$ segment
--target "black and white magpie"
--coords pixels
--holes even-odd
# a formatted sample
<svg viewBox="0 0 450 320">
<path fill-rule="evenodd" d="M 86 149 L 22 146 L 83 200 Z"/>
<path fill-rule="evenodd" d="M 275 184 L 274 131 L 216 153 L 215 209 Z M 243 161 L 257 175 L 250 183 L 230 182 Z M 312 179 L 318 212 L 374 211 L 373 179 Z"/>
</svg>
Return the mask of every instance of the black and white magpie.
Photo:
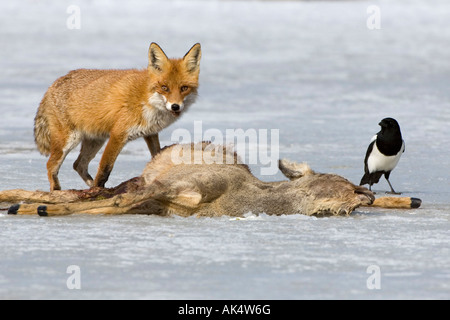
<svg viewBox="0 0 450 320">
<path fill-rule="evenodd" d="M 370 191 L 373 184 L 378 183 L 381 176 L 384 175 L 391 189 L 389 193 L 398 194 L 400 193 L 395 192 L 389 180 L 390 173 L 395 168 L 399 161 L 402 154 L 405 150 L 405 144 L 402 138 L 400 127 L 397 121 L 392 118 L 385 118 L 378 124 L 381 126 L 381 130 L 372 138 L 367 150 L 364 162 L 364 169 L 365 173 L 361 180 L 360 185 L 369 184 L 369 189 Z"/>
</svg>

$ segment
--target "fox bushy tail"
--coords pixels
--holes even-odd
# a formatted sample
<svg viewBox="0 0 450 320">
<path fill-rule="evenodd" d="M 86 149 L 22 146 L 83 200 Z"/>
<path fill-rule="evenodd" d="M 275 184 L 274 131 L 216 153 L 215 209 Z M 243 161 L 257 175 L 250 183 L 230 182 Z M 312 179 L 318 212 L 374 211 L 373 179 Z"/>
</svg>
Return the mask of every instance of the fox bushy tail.
<svg viewBox="0 0 450 320">
<path fill-rule="evenodd" d="M 40 153 L 46 156 L 50 155 L 50 132 L 49 128 L 48 119 L 45 113 L 45 106 L 47 102 L 48 98 L 46 94 L 41 102 L 39 107 L 35 118 L 34 129 L 34 134 L 35 142 L 37 146 Z"/>
</svg>

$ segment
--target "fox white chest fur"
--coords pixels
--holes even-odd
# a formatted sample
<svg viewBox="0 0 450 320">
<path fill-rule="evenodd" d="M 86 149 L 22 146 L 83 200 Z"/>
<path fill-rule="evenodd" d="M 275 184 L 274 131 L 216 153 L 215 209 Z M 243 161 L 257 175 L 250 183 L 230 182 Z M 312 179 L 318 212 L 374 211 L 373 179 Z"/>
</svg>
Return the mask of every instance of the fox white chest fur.
<svg viewBox="0 0 450 320">
<path fill-rule="evenodd" d="M 147 102 L 142 102 L 142 115 L 143 123 L 141 124 L 130 127 L 128 131 L 128 141 L 134 140 L 140 137 L 148 136 L 154 134 L 156 134 L 176 121 L 180 115 L 174 112 L 168 112 L 173 104 L 163 95 L 157 93 L 153 93 Z M 191 105 L 196 101 L 196 94 L 191 93 L 185 97 L 180 105 L 181 111 L 186 112 Z"/>
</svg>

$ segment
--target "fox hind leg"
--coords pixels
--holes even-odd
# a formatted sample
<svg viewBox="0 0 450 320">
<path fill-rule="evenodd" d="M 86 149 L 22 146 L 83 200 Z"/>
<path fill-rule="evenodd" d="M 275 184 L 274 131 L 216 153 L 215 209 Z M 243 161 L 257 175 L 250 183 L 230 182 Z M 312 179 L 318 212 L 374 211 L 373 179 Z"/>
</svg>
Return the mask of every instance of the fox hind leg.
<svg viewBox="0 0 450 320">
<path fill-rule="evenodd" d="M 47 165 L 48 177 L 50 184 L 50 190 L 61 190 L 61 188 L 58 177 L 59 170 L 68 153 L 79 144 L 80 140 L 79 136 L 75 131 L 67 135 L 55 135 L 51 137 L 51 145 L 50 156 Z"/>
<path fill-rule="evenodd" d="M 63 154 L 62 150 L 56 150 L 52 152 L 47 163 L 47 165 L 48 179 L 50 183 L 50 191 L 59 190 L 61 190 L 60 181 L 59 183 L 58 174 L 59 170 L 62 163 L 64 159 L 63 158 Z"/>
<path fill-rule="evenodd" d="M 94 181 L 92 177 L 88 172 L 88 168 L 89 164 L 96 155 L 103 145 L 106 139 L 95 139 L 83 138 L 80 153 L 77 159 L 73 165 L 74 170 L 77 171 L 80 176 L 90 188 L 94 185 Z"/>
</svg>

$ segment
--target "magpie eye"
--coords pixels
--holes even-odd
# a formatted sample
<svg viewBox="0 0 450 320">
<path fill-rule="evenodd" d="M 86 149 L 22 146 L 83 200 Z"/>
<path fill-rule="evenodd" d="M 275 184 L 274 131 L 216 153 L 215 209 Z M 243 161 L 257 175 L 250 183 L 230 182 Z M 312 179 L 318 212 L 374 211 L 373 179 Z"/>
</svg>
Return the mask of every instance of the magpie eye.
<svg viewBox="0 0 450 320">
<path fill-rule="evenodd" d="M 181 92 L 184 92 L 188 90 L 190 88 L 187 86 L 182 86 L 180 89 Z"/>
<path fill-rule="evenodd" d="M 161 89 L 166 92 L 170 91 L 168 90 L 170 89 L 166 86 L 165 85 L 161 86 Z"/>
</svg>

